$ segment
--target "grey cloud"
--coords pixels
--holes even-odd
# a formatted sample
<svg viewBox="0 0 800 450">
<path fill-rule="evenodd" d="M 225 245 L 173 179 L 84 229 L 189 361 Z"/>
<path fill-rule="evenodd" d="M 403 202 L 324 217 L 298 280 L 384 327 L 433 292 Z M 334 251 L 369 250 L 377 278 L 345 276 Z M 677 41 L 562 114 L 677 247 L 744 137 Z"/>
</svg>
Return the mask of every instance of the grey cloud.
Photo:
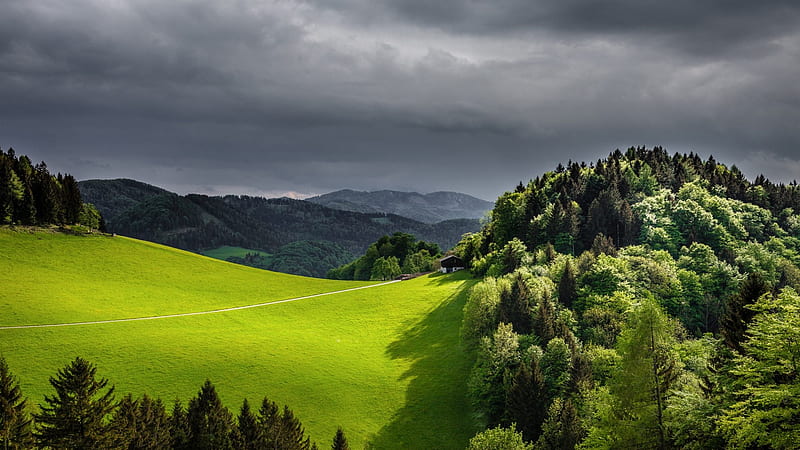
<svg viewBox="0 0 800 450">
<path fill-rule="evenodd" d="M 638 35 L 643 39 L 665 40 L 691 52 L 706 54 L 727 52 L 733 49 L 756 51 L 769 50 L 769 41 L 776 37 L 795 32 L 800 9 L 794 0 L 771 0 L 761 1 L 739 0 L 676 0 L 672 1 L 650 0 L 501 0 L 490 2 L 447 0 L 432 2 L 425 0 L 385 0 L 377 2 L 356 0 L 322 1 L 311 0 L 318 6 L 334 8 L 363 23 L 384 23 L 399 20 L 462 34 L 501 34 L 543 31 L 573 35 Z"/>
<path fill-rule="evenodd" d="M 696 151 L 735 163 L 754 151 L 797 161 L 800 95 L 794 85 L 800 77 L 800 42 L 796 9 L 779 2 L 703 2 L 644 2 L 650 9 L 624 2 L 610 2 L 591 14 L 578 2 L 502 2 L 483 7 L 479 2 L 358 2 L 344 0 L 326 5 L 290 2 L 110 2 L 82 0 L 67 4 L 11 1 L 0 4 L 0 146 L 12 145 L 80 178 L 126 176 L 177 189 L 192 187 L 215 192 L 225 186 L 246 188 L 252 193 L 271 191 L 323 192 L 346 187 L 361 189 L 400 188 L 423 190 L 457 189 L 492 200 L 497 193 L 569 159 L 595 160 L 618 146 L 663 145 L 674 151 Z"/>
</svg>

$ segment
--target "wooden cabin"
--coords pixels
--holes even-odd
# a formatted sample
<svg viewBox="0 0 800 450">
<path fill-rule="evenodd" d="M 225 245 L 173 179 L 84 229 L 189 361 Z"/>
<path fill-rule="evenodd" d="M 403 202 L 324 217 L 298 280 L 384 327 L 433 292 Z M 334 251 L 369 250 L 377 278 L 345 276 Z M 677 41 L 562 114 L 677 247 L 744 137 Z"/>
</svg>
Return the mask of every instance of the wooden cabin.
<svg viewBox="0 0 800 450">
<path fill-rule="evenodd" d="M 443 273 L 451 273 L 465 268 L 464 261 L 456 255 L 449 255 L 439 260 L 441 267 L 440 271 Z"/>
</svg>

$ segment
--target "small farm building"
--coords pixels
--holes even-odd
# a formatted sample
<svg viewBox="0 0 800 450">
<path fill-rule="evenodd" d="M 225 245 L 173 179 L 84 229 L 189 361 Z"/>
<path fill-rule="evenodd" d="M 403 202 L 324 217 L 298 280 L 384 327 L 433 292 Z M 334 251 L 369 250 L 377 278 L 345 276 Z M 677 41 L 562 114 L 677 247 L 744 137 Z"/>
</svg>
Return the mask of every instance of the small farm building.
<svg viewBox="0 0 800 450">
<path fill-rule="evenodd" d="M 440 271 L 443 273 L 451 273 L 465 268 L 463 260 L 457 256 L 453 255 L 449 255 L 439 260 L 441 267 Z"/>
</svg>

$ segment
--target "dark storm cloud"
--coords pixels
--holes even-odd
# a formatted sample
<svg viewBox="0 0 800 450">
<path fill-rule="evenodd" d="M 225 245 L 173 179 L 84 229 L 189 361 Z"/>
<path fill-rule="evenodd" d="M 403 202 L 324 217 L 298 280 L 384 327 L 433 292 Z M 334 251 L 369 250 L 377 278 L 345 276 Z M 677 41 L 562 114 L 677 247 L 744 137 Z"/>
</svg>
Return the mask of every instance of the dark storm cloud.
<svg viewBox="0 0 800 450">
<path fill-rule="evenodd" d="M 362 189 L 460 190 L 488 198 L 567 159 L 593 161 L 619 146 L 664 145 L 674 151 L 694 151 L 746 167 L 790 167 L 800 140 L 795 125 L 800 122 L 800 36 L 797 10 L 790 2 L 609 2 L 541 1 L 457 2 L 385 1 L 271 2 L 23 1 L 0 3 L 0 143 L 82 178 L 128 176 L 181 191 L 270 193 L 286 191 L 317 193 L 347 187 Z"/>
<path fill-rule="evenodd" d="M 391 20 L 401 20 L 460 33 L 504 34 L 540 30 L 573 35 L 636 35 L 658 39 L 668 37 L 685 49 L 702 53 L 724 51 L 741 46 L 763 49 L 762 44 L 774 37 L 796 30 L 799 11 L 795 0 L 769 0 L 763 1 L 741 0 L 602 0 L 498 0 L 491 2 L 478 2 L 459 0 L 445 0 L 433 2 L 425 0 L 383 0 L 379 2 L 352 0 L 320 0 L 317 4 L 324 7 L 346 8 L 356 12 L 352 17 L 368 22 L 379 22 L 387 17 L 381 10 L 391 13 Z"/>
</svg>

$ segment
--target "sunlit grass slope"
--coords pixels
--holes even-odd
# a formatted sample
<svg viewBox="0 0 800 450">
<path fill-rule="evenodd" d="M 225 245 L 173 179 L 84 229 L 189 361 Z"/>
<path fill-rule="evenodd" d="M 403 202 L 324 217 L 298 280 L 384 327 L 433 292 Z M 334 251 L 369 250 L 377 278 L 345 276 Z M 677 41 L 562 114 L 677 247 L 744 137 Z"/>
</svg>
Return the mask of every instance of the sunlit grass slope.
<svg viewBox="0 0 800 450">
<path fill-rule="evenodd" d="M 368 284 L 361 282 L 345 282 L 308 278 L 264 271 L 215 260 L 152 243 L 121 237 L 95 236 L 73 236 L 50 232 L 16 232 L 0 227 L 0 306 L 2 325 L 71 322 L 170 314 L 243 305 L 331 291 Z"/>
<path fill-rule="evenodd" d="M 321 448 L 328 445 L 338 425 L 344 427 L 354 449 L 370 444 L 375 448 L 462 448 L 475 430 L 469 414 L 465 379 L 471 362 L 459 345 L 458 332 L 466 289 L 473 282 L 464 274 L 430 276 L 375 288 L 226 313 L 140 322 L 39 329 L 0 330 L 0 349 L 19 378 L 25 393 L 36 405 L 50 389 L 46 379 L 78 354 L 96 363 L 99 374 L 110 379 L 120 393 L 152 394 L 168 402 L 177 397 L 184 401 L 193 396 L 207 377 L 214 382 L 228 407 L 235 410 L 245 396 L 253 403 L 265 396 L 294 410 Z M 347 288 L 360 283 L 310 279 L 250 269 L 130 239 L 81 237 L 45 233 L 25 234 L 4 230 L 0 232 L 0 325 L 78 321 L 191 311 L 261 302 Z"/>
</svg>

